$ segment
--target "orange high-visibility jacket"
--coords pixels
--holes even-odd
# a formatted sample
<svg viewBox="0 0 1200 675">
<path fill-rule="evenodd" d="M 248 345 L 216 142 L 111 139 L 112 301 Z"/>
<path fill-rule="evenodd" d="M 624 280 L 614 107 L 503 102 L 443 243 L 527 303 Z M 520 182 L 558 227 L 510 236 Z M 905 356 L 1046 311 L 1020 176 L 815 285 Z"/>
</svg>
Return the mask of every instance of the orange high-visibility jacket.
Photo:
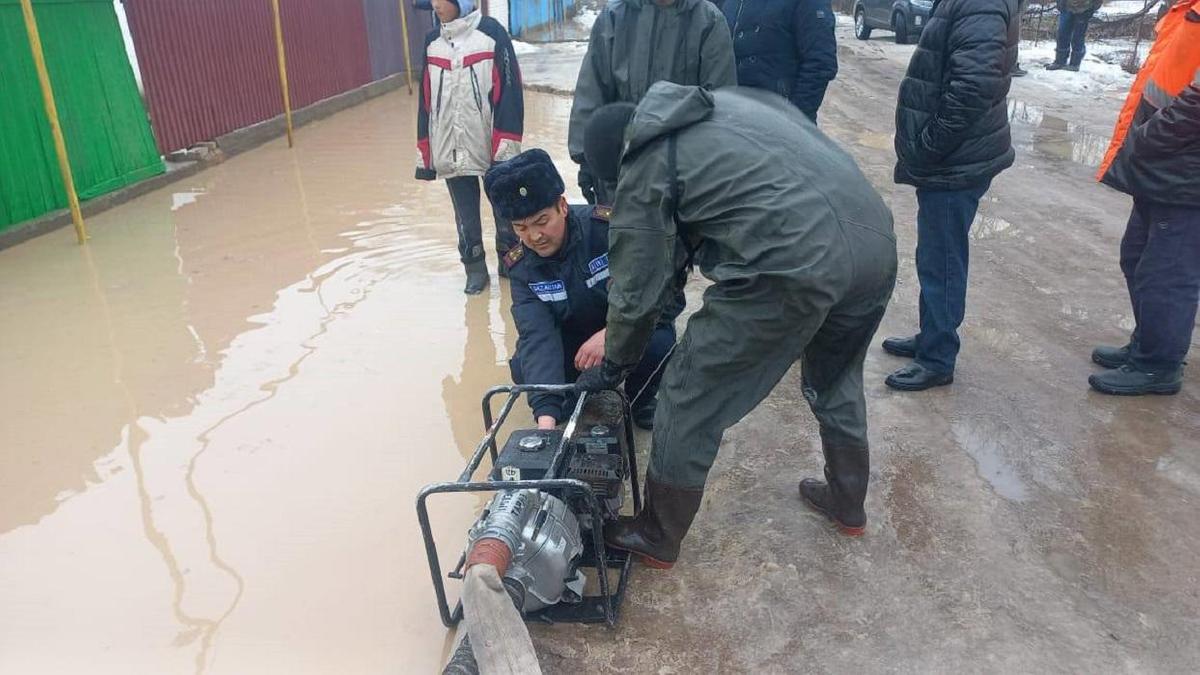
<svg viewBox="0 0 1200 675">
<path fill-rule="evenodd" d="M 1096 177 L 1104 183 L 1141 199 L 1166 204 L 1200 206 L 1200 182 L 1194 179 L 1200 169 L 1200 0 L 1179 0 L 1158 24 L 1156 40 L 1130 92 L 1118 119 L 1108 151 Z"/>
</svg>

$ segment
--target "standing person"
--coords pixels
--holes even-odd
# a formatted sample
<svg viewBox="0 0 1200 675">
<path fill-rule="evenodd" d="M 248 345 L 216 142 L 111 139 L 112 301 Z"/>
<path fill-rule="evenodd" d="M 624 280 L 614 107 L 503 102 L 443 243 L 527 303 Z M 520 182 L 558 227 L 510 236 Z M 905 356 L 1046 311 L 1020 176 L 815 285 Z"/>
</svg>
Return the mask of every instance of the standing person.
<svg viewBox="0 0 1200 675">
<path fill-rule="evenodd" d="M 565 198 L 563 180 L 546 152 L 535 148 L 491 168 L 484 178 L 486 193 L 497 211 L 512 222 L 521 243 L 509 251 L 504 260 L 511 279 L 512 311 L 518 334 L 516 354 L 509 362 L 515 384 L 563 384 L 575 382 L 580 372 L 599 363 L 604 353 L 610 272 L 608 258 L 610 208 L 601 206 L 569 206 Z M 674 321 L 684 305 L 680 296 L 658 319 L 644 354 L 625 384 L 634 423 L 644 429 L 652 428 L 661 369 L 675 343 Z M 529 397 L 539 429 L 551 429 L 566 419 L 570 409 L 564 394 L 538 393 Z"/>
<path fill-rule="evenodd" d="M 1019 0 L 1018 5 L 1017 21 L 1019 26 L 1023 23 L 1027 8 L 1028 0 Z M 1023 77 L 1029 73 L 1021 67 L 1018 53 L 1018 60 L 1012 71 L 1012 77 Z"/>
<path fill-rule="evenodd" d="M 920 286 L 919 313 L 920 331 L 916 336 L 885 339 L 883 349 L 894 355 L 915 359 L 887 377 L 886 384 L 897 390 L 917 391 L 952 383 L 960 343 L 957 331 L 965 315 L 969 252 L 969 231 L 981 199 L 995 176 L 1013 164 L 1015 155 L 1011 142 L 1006 99 L 1016 61 L 1019 32 L 1016 0 L 940 0 L 922 35 L 899 90 L 895 142 L 898 161 L 895 171 L 895 182 L 915 186 L 918 204 L 916 265 Z"/>
<path fill-rule="evenodd" d="M 828 85 L 835 77 L 838 69 L 834 14 L 829 0 L 726 0 L 723 10 L 730 27 L 737 64 L 737 79 L 739 84 L 771 91 L 788 99 L 814 122 Z"/>
<path fill-rule="evenodd" d="M 1058 0 L 1059 19 L 1055 61 L 1046 66 L 1047 70 L 1066 70 L 1078 72 L 1086 51 L 1086 35 L 1090 21 L 1094 14 L 1102 5 L 1102 0 Z"/>
<path fill-rule="evenodd" d="M 1200 0 L 1179 0 L 1159 22 L 1157 37 L 1120 113 L 1109 150 L 1097 176 L 1102 182 L 1133 197 L 1133 207 L 1121 245 L 1120 264 L 1126 280 L 1136 326 L 1126 346 L 1096 348 L 1092 360 L 1112 371 L 1091 376 L 1088 383 L 1099 392 L 1118 395 L 1175 394 L 1182 388 L 1183 362 L 1189 350 L 1200 299 L 1200 184 L 1195 180 L 1200 164 L 1200 48 Z"/>
<path fill-rule="evenodd" d="M 605 355 L 600 365 L 582 373 L 576 385 L 585 392 L 615 386 L 637 362 L 653 332 L 657 316 L 671 298 L 676 275 L 672 247 L 677 238 L 687 242 L 702 273 L 714 283 L 704 292 L 703 305 L 692 317 L 662 380 L 642 512 L 635 518 L 605 532 L 609 545 L 639 554 L 650 566 L 671 567 L 700 504 L 707 475 L 716 457 L 724 431 L 759 405 L 796 361 L 802 362 L 804 395 L 818 421 L 825 458 L 824 480 L 803 480 L 799 486 L 800 497 L 850 536 L 864 533 L 869 457 L 862 361 L 892 293 L 897 268 L 891 212 L 851 158 L 789 102 L 760 90 L 740 87 L 713 91 L 661 82 L 653 86 L 639 105 L 613 104 L 595 112 L 585 139 L 587 160 L 601 179 L 618 182 L 610 230 L 610 289 Z"/>
<path fill-rule="evenodd" d="M 523 130 L 523 93 L 517 58 L 506 30 L 494 19 L 482 16 L 472 0 L 433 0 L 434 10 L 442 24 L 427 36 L 418 117 L 418 164 L 415 177 L 422 180 L 446 179 L 456 220 L 459 254 L 467 275 L 464 292 L 470 295 L 481 293 L 490 284 L 482 237 L 479 179 L 493 163 L 519 154 Z M 507 220 L 496 216 L 496 256 L 501 259 L 518 242 Z"/>
<path fill-rule="evenodd" d="M 707 0 L 613 0 L 602 10 L 593 27 L 576 86 L 569 127 L 569 150 L 571 158 L 580 165 L 579 185 L 588 202 L 611 205 L 615 186 L 595 181 L 584 157 L 584 129 L 593 112 L 604 105 L 616 102 L 637 103 L 654 83 L 663 80 L 713 89 L 737 84 L 733 47 L 725 18 L 717 7 Z"/>
</svg>

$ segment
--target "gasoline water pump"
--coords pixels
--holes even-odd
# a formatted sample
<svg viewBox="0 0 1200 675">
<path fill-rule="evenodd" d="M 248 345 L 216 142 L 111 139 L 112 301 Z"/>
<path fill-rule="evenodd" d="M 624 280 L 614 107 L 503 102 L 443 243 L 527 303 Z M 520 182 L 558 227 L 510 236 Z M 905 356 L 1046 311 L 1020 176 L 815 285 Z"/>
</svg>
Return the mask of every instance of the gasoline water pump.
<svg viewBox="0 0 1200 675">
<path fill-rule="evenodd" d="M 429 516 L 429 499 L 435 495 L 475 492 L 495 493 L 466 534 L 466 546 L 454 569 L 444 576 L 460 582 L 473 563 L 484 562 L 495 566 L 510 598 L 525 621 L 616 624 L 630 574 L 633 558 L 625 552 L 605 546 L 603 526 L 621 516 L 629 495 L 630 516 L 641 510 L 640 486 L 628 400 L 618 391 L 578 394 L 566 424 L 555 430 L 521 429 L 512 431 L 501 448 L 496 439 L 521 395 L 533 392 L 558 392 L 574 396 L 572 385 L 518 385 L 494 387 L 484 395 L 482 405 L 484 436 L 457 480 L 425 486 L 417 497 L 417 509 L 439 613 L 447 628 L 463 620 L 463 602 L 451 609 Z M 493 398 L 507 394 L 497 417 L 493 418 Z M 491 466 L 480 468 L 487 457 Z"/>
</svg>

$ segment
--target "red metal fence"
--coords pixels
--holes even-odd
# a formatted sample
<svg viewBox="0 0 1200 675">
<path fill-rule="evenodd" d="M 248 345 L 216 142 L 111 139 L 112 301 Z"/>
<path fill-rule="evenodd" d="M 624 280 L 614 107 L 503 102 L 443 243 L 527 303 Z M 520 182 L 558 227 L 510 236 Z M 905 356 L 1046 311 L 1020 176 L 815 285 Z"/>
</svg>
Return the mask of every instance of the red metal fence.
<svg viewBox="0 0 1200 675">
<path fill-rule="evenodd" d="M 149 112 L 160 152 L 169 153 L 279 115 L 282 110 L 270 0 L 123 0 L 143 79 Z M 279 0 L 293 106 L 298 108 L 370 82 L 371 68 L 362 0 Z"/>
</svg>

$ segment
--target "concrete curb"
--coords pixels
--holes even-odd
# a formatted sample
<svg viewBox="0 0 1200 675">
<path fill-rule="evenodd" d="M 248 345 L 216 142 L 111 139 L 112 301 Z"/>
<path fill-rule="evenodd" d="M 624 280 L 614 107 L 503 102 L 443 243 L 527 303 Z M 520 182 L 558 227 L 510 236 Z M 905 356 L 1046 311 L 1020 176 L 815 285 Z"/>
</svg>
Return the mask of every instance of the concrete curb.
<svg viewBox="0 0 1200 675">
<path fill-rule="evenodd" d="M 180 163 L 168 162 L 165 173 L 83 202 L 80 207 L 86 218 L 128 202 L 155 190 L 198 174 L 202 170 L 235 155 L 248 151 L 284 135 L 286 129 L 283 114 L 276 117 L 216 138 L 216 151 L 202 159 Z M 397 73 L 354 89 L 317 102 L 293 112 L 293 123 L 295 127 L 303 126 L 400 88 L 406 85 L 404 73 Z M 70 210 L 60 209 L 14 225 L 0 232 L 0 251 L 46 233 L 71 225 Z"/>
</svg>

